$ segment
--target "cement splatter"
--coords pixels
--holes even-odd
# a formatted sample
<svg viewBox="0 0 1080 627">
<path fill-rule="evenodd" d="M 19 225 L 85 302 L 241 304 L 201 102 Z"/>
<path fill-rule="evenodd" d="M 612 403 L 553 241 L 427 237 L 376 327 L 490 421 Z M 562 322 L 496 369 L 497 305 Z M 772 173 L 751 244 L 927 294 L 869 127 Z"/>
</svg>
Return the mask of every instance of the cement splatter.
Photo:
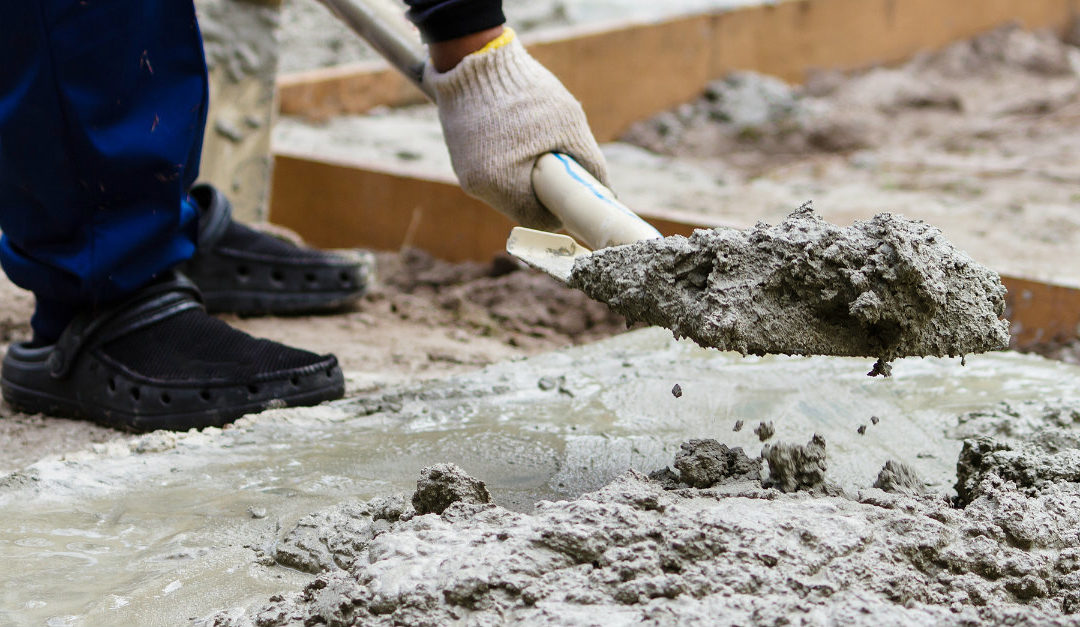
<svg viewBox="0 0 1080 627">
<path fill-rule="evenodd" d="M 815 434 L 806 445 L 796 445 L 784 443 L 764 446 L 761 456 L 767 461 L 769 471 L 766 484 L 779 489 L 784 492 L 794 492 L 802 490 L 813 490 L 823 487 L 827 468 L 826 457 L 826 442 L 822 436 Z"/>
<path fill-rule="evenodd" d="M 761 224 L 747 230 L 697 230 L 690 238 L 675 236 L 597 251 L 576 261 L 569 283 L 633 321 L 643 321 L 670 329 L 677 338 L 689 337 L 702 346 L 758 355 L 771 354 L 859 356 L 879 358 L 880 365 L 904 356 L 955 356 L 1004 349 L 1008 343 L 1008 324 L 1003 319 L 1005 290 L 996 273 L 980 265 L 950 244 L 936 227 L 884 213 L 846 228 L 829 224 L 814 213 L 808 202 L 777 226 Z M 872 374 L 886 372 L 876 367 Z"/>
<path fill-rule="evenodd" d="M 761 421 L 756 428 L 755 426 L 754 432 L 758 437 L 760 441 L 765 442 L 772 438 L 776 434 L 775 426 L 773 421 Z"/>
<path fill-rule="evenodd" d="M 920 494 L 924 492 L 923 482 L 911 467 L 899 461 L 889 460 L 883 467 L 874 483 L 874 487 L 888 492 L 900 494 Z"/>
</svg>

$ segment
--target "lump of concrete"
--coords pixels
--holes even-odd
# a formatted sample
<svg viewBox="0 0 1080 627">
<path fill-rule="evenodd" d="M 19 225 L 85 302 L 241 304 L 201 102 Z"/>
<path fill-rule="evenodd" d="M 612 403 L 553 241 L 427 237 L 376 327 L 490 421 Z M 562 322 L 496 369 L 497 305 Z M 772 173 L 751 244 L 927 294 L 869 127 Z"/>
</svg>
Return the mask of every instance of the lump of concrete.
<svg viewBox="0 0 1080 627">
<path fill-rule="evenodd" d="M 632 320 L 670 328 L 676 338 L 690 338 L 702 346 L 757 355 L 774 354 L 876 357 L 883 363 L 905 356 L 958 356 L 1007 348 L 1009 338 L 1008 323 L 1003 319 L 1006 291 L 996 273 L 980 265 L 947 241 L 938 228 L 886 213 L 847 227 L 835 226 L 818 217 L 808 202 L 777 226 L 761 224 L 746 230 L 698 230 L 690 237 L 674 236 L 600 250 L 576 260 L 569 283 Z"/>
<path fill-rule="evenodd" d="M 824 438 L 816 433 L 806 445 L 795 445 L 784 443 L 764 446 L 762 456 L 768 464 L 769 472 L 767 484 L 784 492 L 793 492 L 801 490 L 813 490 L 823 486 L 826 469 L 826 443 Z"/>
<path fill-rule="evenodd" d="M 274 559 L 278 564 L 313 574 L 347 568 L 367 546 L 369 542 L 391 528 L 391 524 L 412 518 L 414 513 L 402 494 L 388 497 L 381 497 L 365 503 L 348 502 L 305 516 L 298 521 L 296 526 L 285 535 L 275 548 Z"/>
<path fill-rule="evenodd" d="M 1050 484 L 1069 483 L 1080 483 L 1080 449 L 1070 449 L 1053 452 L 1038 444 L 1021 442 L 1007 443 L 985 436 L 965 440 L 957 464 L 957 482 L 955 487 L 958 495 L 958 503 L 965 506 L 982 496 L 990 478 L 1012 482 L 1021 490 L 1032 492 L 1040 490 Z"/>
<path fill-rule="evenodd" d="M 754 433 L 758 436 L 760 441 L 764 442 L 772 438 L 775 434 L 775 427 L 773 421 L 763 421 L 754 429 Z"/>
<path fill-rule="evenodd" d="M 749 459 L 741 447 L 731 448 L 713 439 L 695 439 L 681 444 L 673 465 L 678 471 L 681 482 L 696 488 L 708 488 L 718 484 L 736 480 L 753 480 L 759 478 L 761 469 L 761 459 Z"/>
<path fill-rule="evenodd" d="M 471 504 L 491 504 L 491 498 L 484 482 L 473 478 L 455 464 L 438 464 L 423 469 L 417 484 L 417 489 L 412 498 L 412 504 L 418 515 L 431 514 L 442 514 L 450 505 L 460 502 Z"/>
<path fill-rule="evenodd" d="M 924 492 L 924 483 L 910 466 L 894 460 L 889 460 L 884 465 L 873 486 L 890 493 L 905 494 L 920 494 Z"/>
</svg>

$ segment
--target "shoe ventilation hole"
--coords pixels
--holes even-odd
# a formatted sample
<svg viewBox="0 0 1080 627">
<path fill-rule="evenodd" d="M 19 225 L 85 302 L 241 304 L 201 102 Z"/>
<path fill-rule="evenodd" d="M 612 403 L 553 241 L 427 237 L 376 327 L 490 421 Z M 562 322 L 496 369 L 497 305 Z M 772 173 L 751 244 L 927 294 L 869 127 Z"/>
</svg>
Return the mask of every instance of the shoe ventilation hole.
<svg viewBox="0 0 1080 627">
<path fill-rule="evenodd" d="M 247 277 L 250 273 L 249 267 L 241 265 L 236 268 L 236 272 L 238 276 L 243 277 Z"/>
<path fill-rule="evenodd" d="M 171 397 L 168 393 L 163 393 L 160 398 L 163 405 L 167 405 L 171 404 Z"/>
<path fill-rule="evenodd" d="M 107 380 L 107 386 L 110 392 L 115 392 L 116 390 L 116 384 L 115 379 L 111 378 Z"/>
<path fill-rule="evenodd" d="M 290 380 L 291 385 L 295 387 L 299 386 L 300 380 L 298 376 L 292 376 Z"/>
<path fill-rule="evenodd" d="M 284 273 L 279 270 L 274 270 L 271 274 L 272 280 L 276 282 L 284 282 Z"/>
<path fill-rule="evenodd" d="M 305 280 L 310 283 L 314 283 L 318 280 L 317 279 L 314 273 L 306 273 L 305 276 Z"/>
<path fill-rule="evenodd" d="M 204 401 L 210 401 L 211 397 L 211 396 L 210 392 L 206 390 L 202 390 L 199 394 L 201 399 Z"/>
<path fill-rule="evenodd" d="M 130 393 L 132 398 L 137 401 L 140 400 L 141 394 L 141 393 L 140 389 L 136 387 L 137 388 L 131 388 Z"/>
<path fill-rule="evenodd" d="M 256 385 L 249 385 L 247 389 L 250 394 L 258 394 L 259 392 L 259 387 Z"/>
</svg>

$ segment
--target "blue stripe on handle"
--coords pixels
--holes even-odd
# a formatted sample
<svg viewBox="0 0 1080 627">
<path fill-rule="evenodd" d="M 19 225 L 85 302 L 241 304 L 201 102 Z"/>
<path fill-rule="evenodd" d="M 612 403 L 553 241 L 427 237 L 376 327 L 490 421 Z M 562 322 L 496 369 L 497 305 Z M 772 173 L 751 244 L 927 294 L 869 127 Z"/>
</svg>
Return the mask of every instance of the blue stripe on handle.
<svg viewBox="0 0 1080 627">
<path fill-rule="evenodd" d="M 573 169 L 572 164 L 581 166 L 570 156 L 560 153 L 551 153 L 562 163 L 568 175 L 574 180 L 586 187 L 594 196 L 630 216 L 640 219 L 636 214 L 624 205 L 616 200 L 605 194 L 595 185 L 589 181 L 583 178 Z"/>
</svg>

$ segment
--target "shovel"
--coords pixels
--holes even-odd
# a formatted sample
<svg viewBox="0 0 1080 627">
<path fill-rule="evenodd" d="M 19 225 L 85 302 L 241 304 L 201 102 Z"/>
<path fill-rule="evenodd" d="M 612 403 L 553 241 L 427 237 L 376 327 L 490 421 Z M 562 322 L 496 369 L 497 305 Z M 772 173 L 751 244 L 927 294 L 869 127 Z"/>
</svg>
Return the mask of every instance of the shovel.
<svg viewBox="0 0 1080 627">
<path fill-rule="evenodd" d="M 550 152 L 537 160 L 532 171 L 532 181 L 535 192 L 542 205 L 563 222 L 566 230 L 575 237 L 520 227 L 513 228 L 507 242 L 507 252 L 528 264 L 564 282 L 568 280 L 575 260 L 591 253 L 590 249 L 578 243 L 574 237 L 595 249 L 604 248 L 662 237 L 658 231 L 617 200 L 612 192 L 569 156 Z M 433 101 L 435 96 L 422 79 L 427 58 L 417 34 L 404 19 L 400 6 L 389 0 L 320 0 L 348 26 L 367 42 Z"/>
</svg>

